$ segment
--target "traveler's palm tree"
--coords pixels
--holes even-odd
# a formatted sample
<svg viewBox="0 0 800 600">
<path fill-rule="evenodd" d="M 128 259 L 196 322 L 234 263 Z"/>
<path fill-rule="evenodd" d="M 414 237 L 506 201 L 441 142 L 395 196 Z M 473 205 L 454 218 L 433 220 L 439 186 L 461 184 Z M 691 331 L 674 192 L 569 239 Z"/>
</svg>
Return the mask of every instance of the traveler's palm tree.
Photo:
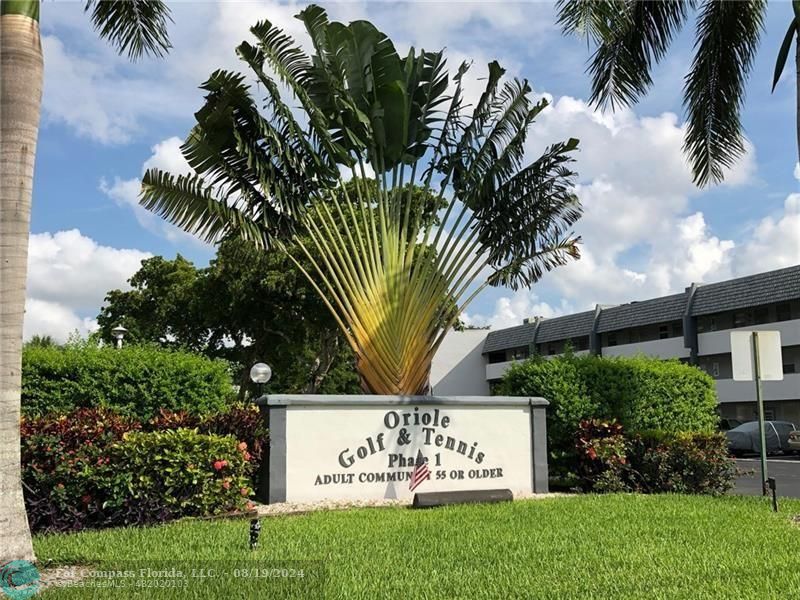
<svg viewBox="0 0 800 600">
<path fill-rule="evenodd" d="M 236 53 L 250 68 L 264 99 L 259 104 L 242 74 L 219 70 L 201 86 L 208 95 L 181 150 L 195 173 L 181 176 L 150 169 L 143 178 L 141 204 L 210 243 L 228 235 L 240 235 L 268 251 L 285 251 L 306 275 L 334 315 L 356 355 L 364 389 L 370 393 L 415 394 L 427 392 L 431 360 L 446 333 L 466 305 L 485 285 L 529 286 L 547 270 L 578 256 L 577 240 L 569 230 L 580 215 L 580 206 L 571 188 L 573 174 L 568 165 L 577 140 L 555 143 L 530 163 L 524 158 L 528 129 L 547 102 L 532 100 L 528 81 L 502 81 L 504 70 L 491 62 L 484 91 L 473 107 L 466 107 L 462 95 L 463 65 L 449 78 L 442 52 L 411 51 L 401 58 L 390 40 L 367 21 L 329 22 L 325 10 L 312 5 L 300 13 L 314 52 L 309 56 L 288 35 L 265 20 L 251 28 L 256 43 L 242 42 Z M 410 197 L 419 191 L 437 195 L 446 206 L 438 219 L 425 218 Z M 281 95 L 289 91 L 298 106 L 295 110 Z"/>
<path fill-rule="evenodd" d="M 745 94 L 745 85 L 751 70 L 763 27 L 767 0 L 746 0 L 734 2 L 725 0 L 558 0 L 559 23 L 565 32 L 584 34 L 596 47 L 588 68 L 592 83 L 591 103 L 601 106 L 633 105 L 647 92 L 652 84 L 651 72 L 654 65 L 664 58 L 674 37 L 688 21 L 690 11 L 697 10 L 694 57 L 684 85 L 684 107 L 688 116 L 684 148 L 691 166 L 695 182 L 701 186 L 722 180 L 726 169 L 732 168 L 745 149 L 740 116 Z M 800 0 L 793 0 L 793 18 L 777 59 L 773 88 L 782 71 L 793 39 L 800 39 Z M 800 85 L 798 91 L 798 151 L 800 155 Z M 800 76 L 800 47 L 796 55 L 797 72 Z"/>
<path fill-rule="evenodd" d="M 19 437 L 21 352 L 32 183 L 41 104 L 43 66 L 39 27 L 39 0 L 1 0 L 0 5 L 0 524 L 0 564 L 7 560 L 33 557 L 30 535 L 24 508 L 20 476 L 20 442 Z M 89 0 L 85 6 L 97 31 L 121 52 L 134 59 L 146 54 L 160 56 L 170 48 L 165 27 L 170 18 L 168 8 L 159 0 L 141 0 L 113 1 Z"/>
</svg>

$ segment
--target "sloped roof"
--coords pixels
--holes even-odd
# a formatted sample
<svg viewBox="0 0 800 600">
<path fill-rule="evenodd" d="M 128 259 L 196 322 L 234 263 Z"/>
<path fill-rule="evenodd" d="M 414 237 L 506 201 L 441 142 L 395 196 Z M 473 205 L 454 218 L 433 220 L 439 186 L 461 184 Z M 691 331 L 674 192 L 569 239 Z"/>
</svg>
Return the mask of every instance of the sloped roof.
<svg viewBox="0 0 800 600">
<path fill-rule="evenodd" d="M 779 302 L 800 298 L 800 264 L 790 267 L 716 283 L 698 286 L 692 308 L 692 315 L 702 315 Z"/>
<path fill-rule="evenodd" d="M 601 311 L 598 323 L 598 332 L 605 332 L 680 319 L 683 315 L 686 307 L 687 292 L 668 296 L 611 307 Z"/>
<path fill-rule="evenodd" d="M 593 325 L 595 310 L 583 312 L 551 319 L 546 319 L 540 322 L 539 329 L 536 339 L 537 343 L 554 341 L 589 335 Z"/>
<path fill-rule="evenodd" d="M 483 353 L 493 352 L 494 351 L 527 346 L 532 344 L 535 327 L 534 323 L 528 323 L 521 325 L 488 332 L 483 348 Z"/>
<path fill-rule="evenodd" d="M 790 267 L 716 283 L 699 285 L 696 290 L 691 312 L 691 316 L 697 316 L 791 300 L 800 299 L 800 264 Z M 677 320 L 683 316 L 688 300 L 688 290 L 682 293 L 616 306 L 602 308 L 598 320 L 598 333 Z M 541 321 L 536 338 L 537 343 L 568 339 L 591 334 L 594 317 L 594 310 L 574 314 Z M 529 323 L 488 333 L 483 349 L 484 353 L 530 345 L 534 341 L 535 323 Z"/>
<path fill-rule="evenodd" d="M 543 320 L 539 323 L 539 329 L 535 342 L 540 343 L 588 335 L 590 334 L 594 316 L 594 310 Z M 513 327 L 489 332 L 483 346 L 483 353 L 528 346 L 534 341 L 535 323 L 529 323 Z"/>
</svg>

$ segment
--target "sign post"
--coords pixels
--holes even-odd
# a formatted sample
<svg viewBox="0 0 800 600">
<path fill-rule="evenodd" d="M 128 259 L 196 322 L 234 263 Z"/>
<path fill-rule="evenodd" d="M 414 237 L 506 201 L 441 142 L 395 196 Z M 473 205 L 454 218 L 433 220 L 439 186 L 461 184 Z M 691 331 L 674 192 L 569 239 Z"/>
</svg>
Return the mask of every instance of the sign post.
<svg viewBox="0 0 800 600">
<path fill-rule="evenodd" d="M 779 331 L 740 331 L 731 333 L 731 349 L 733 376 L 733 380 L 755 380 L 755 385 L 759 430 L 760 458 L 762 489 L 762 495 L 769 495 L 765 414 L 762 391 L 762 380 L 783 380 L 781 345 Z"/>
<path fill-rule="evenodd" d="M 754 372 L 759 429 L 760 449 L 760 460 L 762 487 L 762 495 L 766 496 L 768 493 L 768 469 L 766 451 L 767 451 L 766 438 L 766 429 L 759 362 L 759 345 L 758 332 L 754 331 L 752 335 L 752 340 Z"/>
</svg>

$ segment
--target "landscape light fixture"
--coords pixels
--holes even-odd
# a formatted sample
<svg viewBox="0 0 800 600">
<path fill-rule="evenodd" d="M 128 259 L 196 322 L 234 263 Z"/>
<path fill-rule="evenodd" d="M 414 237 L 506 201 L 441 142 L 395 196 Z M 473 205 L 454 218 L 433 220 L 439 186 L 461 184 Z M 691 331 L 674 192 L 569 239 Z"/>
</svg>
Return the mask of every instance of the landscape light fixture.
<svg viewBox="0 0 800 600">
<path fill-rule="evenodd" d="M 127 329 L 120 325 L 118 325 L 111 330 L 112 336 L 114 337 L 115 341 L 116 348 L 121 348 L 123 343 L 123 339 L 128 331 Z"/>
<path fill-rule="evenodd" d="M 257 384 L 266 384 L 271 379 L 272 371 L 270 367 L 266 363 L 260 362 L 252 365 L 250 372 L 250 377 L 253 382 Z"/>
<path fill-rule="evenodd" d="M 253 365 L 250 370 L 250 377 L 251 381 L 257 384 L 258 394 L 260 398 L 263 394 L 263 386 L 271 379 L 272 373 L 271 367 L 265 363 L 260 362 Z"/>
</svg>

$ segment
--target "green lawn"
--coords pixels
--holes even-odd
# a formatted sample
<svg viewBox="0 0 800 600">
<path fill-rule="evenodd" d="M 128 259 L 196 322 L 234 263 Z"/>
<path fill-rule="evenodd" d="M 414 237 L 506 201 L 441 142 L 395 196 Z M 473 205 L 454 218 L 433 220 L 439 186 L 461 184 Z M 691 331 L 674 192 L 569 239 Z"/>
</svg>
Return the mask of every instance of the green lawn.
<svg viewBox="0 0 800 600">
<path fill-rule="evenodd" d="M 40 536 L 34 541 L 38 558 L 56 564 L 90 564 L 110 568 L 169 565 L 200 568 L 237 569 L 252 561 L 304 570 L 305 578 L 281 579 L 218 577 L 192 578 L 189 589 L 179 594 L 173 589 L 104 589 L 99 593 L 84 589 L 52 589 L 43 598 L 270 598 L 274 597 L 389 598 L 395 600 L 409 598 L 800 598 L 800 527 L 790 523 L 790 516 L 800 513 L 800 501 L 782 501 L 780 514 L 772 514 L 766 501 L 759 498 L 609 495 L 566 497 L 498 505 L 476 505 L 417 511 L 406 509 L 366 509 L 262 519 L 261 547 L 253 553 L 247 549 L 248 521 L 188 521 L 152 528 L 120 529 L 69 535 Z M 282 561 L 318 561 L 290 564 Z"/>
</svg>

